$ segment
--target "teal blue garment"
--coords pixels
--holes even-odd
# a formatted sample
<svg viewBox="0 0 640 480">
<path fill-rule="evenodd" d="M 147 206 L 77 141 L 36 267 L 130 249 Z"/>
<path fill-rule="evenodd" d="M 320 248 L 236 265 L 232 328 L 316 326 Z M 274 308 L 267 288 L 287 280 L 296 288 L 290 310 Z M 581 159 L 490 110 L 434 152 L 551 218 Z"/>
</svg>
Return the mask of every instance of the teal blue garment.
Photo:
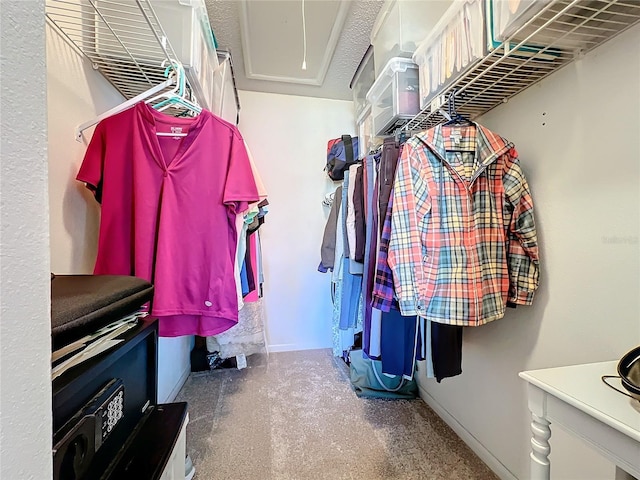
<svg viewBox="0 0 640 480">
<path fill-rule="evenodd" d="M 242 267 L 240 273 L 241 284 L 242 292 L 243 297 L 249 294 L 250 293 L 249 288 L 248 278 L 246 266 L 246 262 L 243 261 Z"/>
</svg>

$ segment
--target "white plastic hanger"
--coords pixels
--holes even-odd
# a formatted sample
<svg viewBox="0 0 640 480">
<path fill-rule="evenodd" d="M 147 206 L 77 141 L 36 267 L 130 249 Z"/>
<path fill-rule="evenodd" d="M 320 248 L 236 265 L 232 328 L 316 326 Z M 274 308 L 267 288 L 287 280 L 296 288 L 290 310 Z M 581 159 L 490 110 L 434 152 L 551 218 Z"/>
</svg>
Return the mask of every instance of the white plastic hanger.
<svg viewBox="0 0 640 480">
<path fill-rule="evenodd" d="M 158 103 L 152 106 L 159 111 L 162 111 L 172 107 L 179 106 L 183 107 L 196 114 L 201 113 L 202 109 L 195 103 L 186 98 L 186 76 L 182 64 L 176 61 L 172 60 L 165 70 L 165 76 L 176 78 L 175 86 L 172 90 L 164 92 L 146 101 L 146 103 L 152 104 L 154 102 L 163 99 Z M 179 137 L 185 137 L 188 133 L 166 132 L 156 132 L 156 136 Z M 162 65 L 166 66 L 166 60 Z"/>
<path fill-rule="evenodd" d="M 95 125 L 104 119 L 112 116 L 126 110 L 139 102 L 144 101 L 148 104 L 164 98 L 163 102 L 154 105 L 154 109 L 158 107 L 159 111 L 169 108 L 178 104 L 190 110 L 195 114 L 199 114 L 203 110 L 198 105 L 184 97 L 186 78 L 183 67 L 179 62 L 172 60 L 170 65 L 166 68 L 165 73 L 167 80 L 105 112 L 93 119 L 80 125 L 76 128 L 75 135 L 76 141 L 82 142 L 82 135 L 83 131 Z M 186 134 L 163 133 L 158 135 L 175 136 L 186 136 Z M 173 85 L 174 89 L 162 92 Z M 167 64 L 166 60 L 162 64 L 162 68 Z"/>
<path fill-rule="evenodd" d="M 105 112 L 93 119 L 80 125 L 76 128 L 75 135 L 76 141 L 81 142 L 82 140 L 82 135 L 83 131 L 95 125 L 104 119 L 112 116 L 128 109 L 137 103 L 146 99 L 171 86 L 175 80 L 174 78 L 169 78 L 164 82 L 140 94 Z"/>
</svg>

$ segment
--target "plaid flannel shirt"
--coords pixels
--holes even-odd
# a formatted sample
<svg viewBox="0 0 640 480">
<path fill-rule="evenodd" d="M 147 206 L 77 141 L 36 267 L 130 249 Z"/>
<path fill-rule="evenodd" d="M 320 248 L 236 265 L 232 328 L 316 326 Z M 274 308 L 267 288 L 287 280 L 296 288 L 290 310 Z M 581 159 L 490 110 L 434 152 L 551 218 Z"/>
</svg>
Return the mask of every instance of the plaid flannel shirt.
<svg viewBox="0 0 640 480">
<path fill-rule="evenodd" d="M 395 290 L 403 315 L 419 315 L 436 322 L 462 326 L 476 326 L 503 317 L 507 302 L 523 305 L 531 304 L 538 285 L 539 260 L 531 194 L 512 144 L 482 126 L 475 124 L 471 126 L 439 126 L 414 136 L 406 143 L 399 163 L 394 186 L 392 221 L 388 260 L 394 278 Z"/>
</svg>

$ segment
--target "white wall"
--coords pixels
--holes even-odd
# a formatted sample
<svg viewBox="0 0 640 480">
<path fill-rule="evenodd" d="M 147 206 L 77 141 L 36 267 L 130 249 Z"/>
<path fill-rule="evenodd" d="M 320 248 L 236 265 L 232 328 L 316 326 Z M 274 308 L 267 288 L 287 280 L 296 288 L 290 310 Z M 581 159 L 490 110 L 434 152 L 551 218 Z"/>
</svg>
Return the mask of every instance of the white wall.
<svg viewBox="0 0 640 480">
<path fill-rule="evenodd" d="M 48 24 L 46 28 L 47 50 L 47 69 L 49 145 L 49 185 L 51 252 L 51 270 L 57 274 L 74 273 L 92 273 L 96 255 L 100 210 L 99 206 L 89 191 L 75 179 L 93 130 L 86 130 L 82 143 L 74 140 L 76 126 L 121 103 L 124 99 L 101 74 L 93 70 L 89 62 L 75 52 Z M 158 383 L 158 400 L 162 402 L 172 400 L 190 371 L 190 336 L 169 339 L 161 338 L 159 342 Z"/>
<path fill-rule="evenodd" d="M 74 140 L 76 127 L 125 100 L 101 74 L 93 70 L 89 62 L 74 51 L 52 27 L 46 24 L 47 53 L 47 97 L 49 140 L 49 196 L 50 204 L 51 268 L 55 274 L 80 273 L 92 273 L 96 257 L 100 208 L 93 196 L 83 184 L 74 180 L 94 129 L 86 130 L 81 143 Z"/>
<path fill-rule="evenodd" d="M 183 336 L 172 338 L 160 338 L 158 346 L 158 403 L 167 403 L 173 401 L 189 376 L 190 370 L 190 354 L 193 336 Z"/>
<path fill-rule="evenodd" d="M 353 102 L 304 97 L 241 91 L 240 129 L 250 148 L 269 195 L 269 210 L 265 224 L 261 229 L 265 275 L 265 306 L 269 351 L 295 350 L 331 347 L 331 319 L 330 276 L 317 272 L 320 257 L 320 246 L 329 209 L 321 205 L 325 194 L 336 189 L 337 185 L 330 181 L 323 170 L 326 160 L 327 141 L 343 134 L 354 134 Z"/>
<path fill-rule="evenodd" d="M 0 271 L 0 476 L 4 479 L 40 480 L 52 478 L 51 441 L 50 307 L 49 249 L 47 185 L 46 82 L 44 42 L 44 0 L 3 2 L 0 7 Z"/>
<path fill-rule="evenodd" d="M 618 359 L 627 351 L 640 343 L 640 256 L 639 252 L 640 172 L 640 27 L 636 27 L 487 114 L 480 122 L 514 142 L 533 193 L 541 254 L 541 285 L 532 306 L 507 311 L 505 318 L 482 327 L 464 329 L 463 376 L 437 383 L 421 378 L 420 384 L 428 401 L 450 414 L 473 445 L 473 437 L 489 452 L 485 461 L 501 463 L 503 477 L 529 478 L 529 445 L 530 435 L 525 383 L 516 375 L 523 370 Z M 552 424 L 552 477 L 556 479 L 614 479 L 613 466 Z"/>
</svg>

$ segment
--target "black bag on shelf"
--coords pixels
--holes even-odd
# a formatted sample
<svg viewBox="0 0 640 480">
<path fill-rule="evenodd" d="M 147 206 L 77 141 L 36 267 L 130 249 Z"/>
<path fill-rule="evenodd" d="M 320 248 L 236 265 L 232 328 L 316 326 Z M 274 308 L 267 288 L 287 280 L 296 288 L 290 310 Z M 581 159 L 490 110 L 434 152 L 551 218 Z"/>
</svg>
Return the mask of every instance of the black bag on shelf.
<svg viewBox="0 0 640 480">
<path fill-rule="evenodd" d="M 344 179 L 344 173 L 352 165 L 358 162 L 358 137 L 353 138 L 349 135 L 342 135 L 342 137 L 337 139 L 333 139 L 328 142 L 327 151 L 327 160 L 325 168 L 329 177 L 334 181 L 340 181 Z"/>
</svg>

